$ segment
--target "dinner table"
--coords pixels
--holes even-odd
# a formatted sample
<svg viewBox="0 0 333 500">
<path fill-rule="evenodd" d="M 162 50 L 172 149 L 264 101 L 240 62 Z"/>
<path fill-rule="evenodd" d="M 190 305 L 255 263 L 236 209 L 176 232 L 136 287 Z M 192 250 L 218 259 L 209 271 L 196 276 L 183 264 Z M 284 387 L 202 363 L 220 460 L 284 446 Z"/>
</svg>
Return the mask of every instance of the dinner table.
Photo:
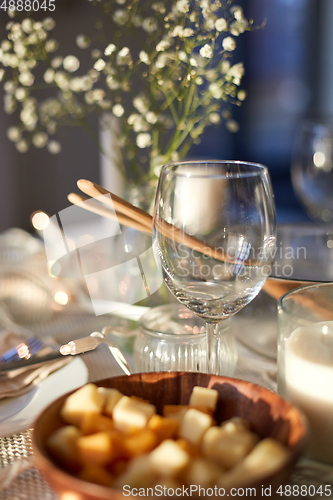
<svg viewBox="0 0 333 500">
<path fill-rule="evenodd" d="M 69 379 L 77 386 L 115 376 L 123 375 L 122 370 L 113 358 L 107 345 L 101 343 L 92 351 L 74 356 L 70 363 L 65 367 L 71 375 L 61 378 L 60 373 L 64 368 L 51 375 L 48 389 L 41 388 L 48 379 L 35 388 L 32 395 L 26 397 L 26 402 L 16 409 L 12 404 L 12 414 L 2 415 L 7 403 L 0 402 L 0 472 L 23 458 L 33 458 L 32 439 L 33 421 L 45 406 L 47 397 L 48 402 L 67 392 Z M 230 328 L 236 340 L 238 358 L 233 377 L 245 380 L 264 386 L 273 391 L 277 391 L 277 300 L 262 290 L 255 299 L 231 319 Z M 124 317 L 120 314 L 105 314 L 97 316 L 91 308 L 64 305 L 44 320 L 34 325 L 34 333 L 38 336 L 52 337 L 58 344 L 64 344 L 72 340 L 84 337 L 95 331 L 100 331 L 106 326 L 111 326 L 115 333 L 114 339 L 124 353 L 133 371 L 137 371 L 133 351 L 133 344 L 138 328 L 137 320 L 145 309 L 138 308 L 137 317 Z M 297 464 L 290 478 L 291 490 L 286 490 L 276 498 L 286 498 L 291 496 L 290 491 L 297 492 L 301 498 L 325 498 L 325 485 L 333 485 L 333 466 L 320 464 L 303 457 Z M 59 497 L 32 463 L 31 459 L 31 466 L 19 474 L 4 488 L 0 485 L 0 500 L 55 500 Z M 165 301 L 176 300 L 165 294 L 144 303 L 144 307 L 153 307 Z M 306 485 L 307 495 L 301 494 L 301 485 Z M 127 331 L 127 335 L 121 336 L 123 331 Z M 309 485 L 314 485 L 310 490 Z"/>
</svg>

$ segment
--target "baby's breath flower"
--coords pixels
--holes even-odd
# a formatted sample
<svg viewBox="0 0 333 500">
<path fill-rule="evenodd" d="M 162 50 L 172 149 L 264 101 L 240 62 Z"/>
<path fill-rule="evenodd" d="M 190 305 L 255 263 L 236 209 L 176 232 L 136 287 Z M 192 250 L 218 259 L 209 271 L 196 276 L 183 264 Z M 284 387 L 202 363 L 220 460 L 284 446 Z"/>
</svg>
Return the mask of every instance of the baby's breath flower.
<svg viewBox="0 0 333 500">
<path fill-rule="evenodd" d="M 151 136 L 149 133 L 145 132 L 141 133 L 140 132 L 137 136 L 136 141 L 137 146 L 142 149 L 149 147 L 151 144 Z"/>
<path fill-rule="evenodd" d="M 63 66 L 65 70 L 72 73 L 78 70 L 80 66 L 80 62 L 78 58 L 72 55 L 68 55 L 70 56 L 66 56 L 63 60 Z"/>
<path fill-rule="evenodd" d="M 27 90 L 21 87 L 20 87 L 16 89 L 15 93 L 15 97 L 17 101 L 21 102 L 25 100 L 27 96 Z"/>
<path fill-rule="evenodd" d="M 156 2 L 151 5 L 151 7 L 153 10 L 162 14 L 164 14 L 166 11 L 165 5 L 161 2 Z"/>
<path fill-rule="evenodd" d="M 109 56 L 116 50 L 116 46 L 112 43 L 110 44 L 106 47 L 104 51 L 104 55 Z"/>
<path fill-rule="evenodd" d="M 49 17 L 47 17 L 42 21 L 42 25 L 45 30 L 50 31 L 56 26 L 56 24 L 53 18 Z"/>
<path fill-rule="evenodd" d="M 147 53 L 145 51 L 141 50 L 139 54 L 139 57 L 140 61 L 148 65 L 150 62 L 149 57 Z"/>
<path fill-rule="evenodd" d="M 155 112 L 149 111 L 146 115 L 145 117 L 147 122 L 151 124 L 155 124 L 157 121 L 157 116 Z"/>
<path fill-rule="evenodd" d="M 46 83 L 51 84 L 53 81 L 54 74 L 55 72 L 52 68 L 48 68 L 44 74 L 43 78 Z"/>
<path fill-rule="evenodd" d="M 218 124 L 221 120 L 221 119 L 220 115 L 216 112 L 212 112 L 214 113 L 210 113 L 209 118 L 210 122 L 214 124 Z"/>
<path fill-rule="evenodd" d="M 94 49 L 93 51 L 92 49 L 91 55 L 93 59 L 97 59 L 101 57 L 102 54 L 100 50 L 98 49 Z"/>
<path fill-rule="evenodd" d="M 194 32 L 193 29 L 189 28 L 184 28 L 183 32 L 183 36 L 186 38 L 188 38 L 192 36 L 193 36 Z"/>
<path fill-rule="evenodd" d="M 101 71 L 105 68 L 106 64 L 106 62 L 102 59 L 101 58 L 97 60 L 94 65 L 94 69 L 97 71 Z"/>
<path fill-rule="evenodd" d="M 228 36 L 229 37 L 224 38 L 222 42 L 222 46 L 224 50 L 228 51 L 232 51 L 235 50 L 236 46 L 236 42 L 235 41 L 232 37 Z"/>
<path fill-rule="evenodd" d="M 229 131 L 234 133 L 238 131 L 239 129 L 239 124 L 234 120 L 227 120 L 226 122 L 226 126 Z"/>
<path fill-rule="evenodd" d="M 227 30 L 228 24 L 227 26 L 227 22 L 224 18 L 220 18 L 215 21 L 215 27 L 218 32 L 221 32 Z"/>
<path fill-rule="evenodd" d="M 16 142 L 20 140 L 21 138 L 21 132 L 19 128 L 13 126 L 7 129 L 7 135 L 8 139 L 12 142 Z"/>
<path fill-rule="evenodd" d="M 120 26 L 124 26 L 126 23 L 128 18 L 128 14 L 126 10 L 122 9 L 118 9 L 114 12 L 113 16 L 113 20 L 116 24 Z"/>
<path fill-rule="evenodd" d="M 35 147 L 38 148 L 43 148 L 46 144 L 48 140 L 48 137 L 46 133 L 42 132 L 39 133 L 35 134 L 34 134 L 32 138 L 32 142 Z"/>
<path fill-rule="evenodd" d="M 198 65 L 198 63 L 196 59 L 192 57 L 189 61 L 192 67 L 197 67 Z"/>
<path fill-rule="evenodd" d="M 51 60 L 51 66 L 56 69 L 60 67 L 63 63 L 63 58 L 59 56 L 56 57 Z"/>
<path fill-rule="evenodd" d="M 118 80 L 117 81 L 113 75 L 108 75 L 106 78 L 106 83 L 108 87 L 112 90 L 115 90 L 120 88 L 120 83 Z"/>
<path fill-rule="evenodd" d="M 184 30 L 182 26 L 178 25 L 179 26 L 176 26 L 173 30 L 171 34 L 172 37 L 182 37 L 183 35 Z"/>
<path fill-rule="evenodd" d="M 234 18 L 239 21 L 243 20 L 244 17 L 242 8 L 240 6 L 236 5 L 234 7 L 233 5 L 230 9 L 231 14 L 233 14 Z"/>
<path fill-rule="evenodd" d="M 91 43 L 91 41 L 89 37 L 85 35 L 81 34 L 76 37 L 76 45 L 81 49 L 85 49 L 89 47 Z"/>
<path fill-rule="evenodd" d="M 211 57 L 212 59 L 213 53 L 212 48 L 209 44 L 205 44 L 200 50 L 199 52 L 202 57 L 210 59 Z"/>
<path fill-rule="evenodd" d="M 214 82 L 209 85 L 209 90 L 212 95 L 215 99 L 219 99 L 222 97 L 223 93 L 222 89 L 219 85 L 218 83 Z"/>
<path fill-rule="evenodd" d="M 17 141 L 15 146 L 17 150 L 18 151 L 21 153 L 24 153 L 28 151 L 29 147 L 28 142 L 24 139 Z"/>
<path fill-rule="evenodd" d="M 133 104 L 136 109 L 141 113 L 143 114 L 147 113 L 149 109 L 148 108 L 147 104 L 143 98 L 139 96 L 133 99 Z"/>
<path fill-rule="evenodd" d="M 142 27 L 146 32 L 151 33 L 155 32 L 157 30 L 158 26 L 156 19 L 152 17 L 150 17 L 145 19 L 144 19 L 142 23 Z"/>
<path fill-rule="evenodd" d="M 124 5 L 126 2 L 126 0 L 116 0 L 117 4 L 120 5 Z"/>
<path fill-rule="evenodd" d="M 118 52 L 117 57 L 117 64 L 120 65 L 130 65 L 132 61 L 132 60 L 129 48 L 128 47 L 124 47 Z"/>
<path fill-rule="evenodd" d="M 31 72 L 27 71 L 22 71 L 24 72 L 21 72 L 18 78 L 18 79 L 21 84 L 25 86 L 29 86 L 33 85 L 34 81 L 34 76 Z"/>
<path fill-rule="evenodd" d="M 47 147 L 48 151 L 52 154 L 59 154 L 61 151 L 61 146 L 59 142 L 54 140 L 52 140 L 48 142 Z"/>
<path fill-rule="evenodd" d="M 239 90 L 237 94 L 237 96 L 238 100 L 243 101 L 245 100 L 246 96 L 246 91 L 244 90 Z"/>
<path fill-rule="evenodd" d="M 59 45 L 57 41 L 53 39 L 50 39 L 46 41 L 44 47 L 45 47 L 45 51 L 49 53 L 57 50 Z"/>
<path fill-rule="evenodd" d="M 170 46 L 170 41 L 166 39 L 162 40 L 156 45 L 156 51 L 158 52 L 162 52 L 169 48 Z"/>
<path fill-rule="evenodd" d="M 180 61 L 185 62 L 187 62 L 187 55 L 185 51 L 182 50 L 178 52 L 178 56 Z"/>
<path fill-rule="evenodd" d="M 53 76 L 54 81 L 59 87 L 60 89 L 64 90 L 68 90 L 69 88 L 69 79 L 65 72 L 59 71 L 57 72 L 55 72 L 54 77 Z"/>
<path fill-rule="evenodd" d="M 27 18 L 23 20 L 21 24 L 22 28 L 22 29 L 26 34 L 30 34 L 31 33 L 33 29 L 32 22 L 30 18 Z"/>
<path fill-rule="evenodd" d="M 4 52 L 11 50 L 12 47 L 12 43 L 10 41 L 6 40 L 4 40 L 3 42 L 2 40 L 1 46 L 1 50 Z"/>
<path fill-rule="evenodd" d="M 119 117 L 123 116 L 123 115 L 125 111 L 122 105 L 120 104 L 115 104 L 112 108 L 112 112 L 115 116 Z"/>
<path fill-rule="evenodd" d="M 189 1 L 187 0 L 177 0 L 175 7 L 177 11 L 183 13 L 187 13 L 189 10 Z"/>
</svg>

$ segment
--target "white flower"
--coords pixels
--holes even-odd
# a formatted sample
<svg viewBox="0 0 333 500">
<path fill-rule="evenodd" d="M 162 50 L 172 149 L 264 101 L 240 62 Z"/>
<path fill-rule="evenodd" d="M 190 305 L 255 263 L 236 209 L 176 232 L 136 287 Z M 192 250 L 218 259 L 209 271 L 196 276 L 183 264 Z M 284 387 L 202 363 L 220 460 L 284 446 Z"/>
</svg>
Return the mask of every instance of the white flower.
<svg viewBox="0 0 333 500">
<path fill-rule="evenodd" d="M 4 89 L 6 93 L 11 94 L 13 94 L 14 93 L 17 86 L 16 82 L 13 80 L 8 80 L 4 85 Z"/>
<path fill-rule="evenodd" d="M 147 105 L 147 104 L 142 97 L 141 97 L 138 96 L 133 99 L 133 104 L 136 109 L 141 113 L 143 114 L 147 113 L 149 109 Z"/>
<path fill-rule="evenodd" d="M 33 29 L 32 22 L 30 18 L 27 18 L 23 20 L 21 24 L 22 29 L 26 34 L 30 34 L 31 33 Z"/>
<path fill-rule="evenodd" d="M 227 74 L 228 76 L 232 76 L 233 77 L 236 84 L 239 84 L 240 80 L 244 74 L 244 67 L 243 63 L 237 63 L 230 68 Z"/>
<path fill-rule="evenodd" d="M 117 57 L 117 64 L 120 65 L 130 65 L 132 61 L 132 60 L 129 48 L 128 47 L 124 47 L 118 52 Z"/>
<path fill-rule="evenodd" d="M 150 146 L 151 144 L 151 136 L 149 133 L 145 132 L 141 133 L 139 133 L 136 139 L 136 143 L 138 147 L 142 149 Z"/>
<path fill-rule="evenodd" d="M 8 94 L 5 94 L 4 99 L 4 109 L 5 113 L 10 114 L 11 114 L 15 111 L 16 107 L 16 102 L 13 96 Z"/>
<path fill-rule="evenodd" d="M 226 125 L 227 129 L 231 132 L 237 132 L 239 129 L 239 124 L 234 120 L 227 120 Z"/>
<path fill-rule="evenodd" d="M 181 50 L 180 50 L 178 54 L 179 60 L 183 62 L 187 62 L 187 55 L 185 51 Z"/>
<path fill-rule="evenodd" d="M 17 101 L 21 102 L 25 100 L 27 96 L 27 92 L 25 88 L 20 87 L 16 89 L 15 93 L 15 97 Z"/>
<path fill-rule="evenodd" d="M 182 37 L 183 35 L 183 31 L 184 31 L 183 27 L 178 25 L 179 26 L 176 26 L 173 30 L 171 34 L 172 37 Z"/>
<path fill-rule="evenodd" d="M 193 29 L 189 28 L 184 28 L 183 32 L 183 36 L 186 37 L 191 37 L 194 33 Z"/>
<path fill-rule="evenodd" d="M 12 142 L 16 142 L 20 140 L 21 138 L 21 132 L 19 128 L 14 126 L 7 129 L 7 135 L 8 139 Z"/>
<path fill-rule="evenodd" d="M 116 46 L 112 43 L 110 44 L 106 47 L 104 51 L 104 55 L 109 56 L 116 50 Z"/>
<path fill-rule="evenodd" d="M 102 101 L 105 96 L 105 91 L 102 89 L 95 89 L 90 91 L 85 94 L 85 99 L 88 104 L 99 103 L 97 102 Z"/>
<path fill-rule="evenodd" d="M 34 77 L 32 73 L 28 71 L 24 71 L 22 72 L 21 72 L 18 78 L 20 83 L 25 86 L 29 86 L 33 85 L 34 81 Z"/>
<path fill-rule="evenodd" d="M 48 142 L 47 147 L 48 151 L 52 154 L 57 154 L 61 152 L 61 146 L 59 142 L 54 140 L 52 140 Z"/>
<path fill-rule="evenodd" d="M 113 21 L 117 24 L 121 26 L 125 25 L 127 21 L 128 15 L 126 10 L 122 9 L 118 9 L 114 12 L 113 17 Z"/>
<path fill-rule="evenodd" d="M 115 104 L 112 108 L 112 113 L 117 117 L 122 117 L 125 111 L 122 105 L 120 104 Z"/>
<path fill-rule="evenodd" d="M 32 142 L 35 147 L 38 148 L 43 148 L 46 144 L 48 139 L 48 135 L 46 133 L 42 132 L 39 133 L 35 134 L 34 134 L 32 138 Z"/>
<path fill-rule="evenodd" d="M 35 22 L 33 25 L 33 29 L 36 31 L 40 31 L 42 28 L 42 23 L 40 22 Z M 14 25 L 13 25 L 12 29 L 16 26 Z"/>
<path fill-rule="evenodd" d="M 27 141 L 22 139 L 16 143 L 16 148 L 20 153 L 24 153 L 28 151 L 29 147 Z"/>
<path fill-rule="evenodd" d="M 214 124 L 218 124 L 219 123 L 221 119 L 219 114 L 216 112 L 212 112 L 214 113 L 210 113 L 209 118 L 210 122 Z"/>
<path fill-rule="evenodd" d="M 101 58 L 97 60 L 94 65 L 94 69 L 98 71 L 102 71 L 105 67 L 106 66 L 106 62 L 102 59 Z"/>
<path fill-rule="evenodd" d="M 155 18 L 151 17 L 143 20 L 142 25 L 142 27 L 146 32 L 151 33 L 157 30 L 158 26 L 158 24 Z"/>
<path fill-rule="evenodd" d="M 156 51 L 158 52 L 162 52 L 169 48 L 170 47 L 170 43 L 169 40 L 165 39 L 163 40 L 161 40 L 156 46 Z"/>
<path fill-rule="evenodd" d="M 108 75 L 106 78 L 106 83 L 108 87 L 112 90 L 116 90 L 116 89 L 120 88 L 120 83 L 119 81 L 115 79 L 113 75 Z"/>
<path fill-rule="evenodd" d="M 187 0 L 177 0 L 175 7 L 177 11 L 183 13 L 187 13 L 189 10 L 189 1 Z"/>
<path fill-rule="evenodd" d="M 198 65 L 198 63 L 196 59 L 192 57 L 191 59 L 190 57 L 190 62 L 189 60 L 191 66 L 193 67 L 197 67 Z"/>
<path fill-rule="evenodd" d="M 53 39 L 48 39 L 50 40 L 47 40 L 44 47 L 45 47 L 46 52 L 52 52 L 56 51 L 59 45 L 57 41 Z"/>
<path fill-rule="evenodd" d="M 63 58 L 59 56 L 56 57 L 51 60 L 51 66 L 56 69 L 57 68 L 61 66 L 63 62 Z"/>
<path fill-rule="evenodd" d="M 205 44 L 200 50 L 199 52 L 202 57 L 210 59 L 211 57 L 212 59 L 213 53 L 212 48 L 209 44 Z"/>
<path fill-rule="evenodd" d="M 6 40 L 4 40 L 3 42 L 2 40 L 1 46 L 1 50 L 4 52 L 11 50 L 12 45 L 10 41 Z"/>
<path fill-rule="evenodd" d="M 153 10 L 162 14 L 164 14 L 166 11 L 165 5 L 161 2 L 156 2 L 151 5 L 151 7 Z"/>
<path fill-rule="evenodd" d="M 148 111 L 145 117 L 148 123 L 153 124 L 155 124 L 157 121 L 157 116 L 155 112 L 150 111 Z"/>
<path fill-rule="evenodd" d="M 36 114 L 32 109 L 28 107 L 24 107 L 21 111 L 20 116 L 21 120 L 25 126 L 27 130 L 31 131 L 34 130 L 38 120 L 38 118 Z"/>
<path fill-rule="evenodd" d="M 54 28 L 56 24 L 52 17 L 47 17 L 42 21 L 42 25 L 45 30 L 50 31 Z"/>
<path fill-rule="evenodd" d="M 149 62 L 149 57 L 147 53 L 145 51 L 141 50 L 139 54 L 139 57 L 140 61 L 148 65 L 150 61 Z"/>
<path fill-rule="evenodd" d="M 94 49 L 91 51 L 91 55 L 93 59 L 97 59 L 101 57 L 102 54 L 100 50 L 98 49 Z"/>
<path fill-rule="evenodd" d="M 221 32 L 227 29 L 228 26 L 226 20 L 224 18 L 220 18 L 215 21 L 215 27 L 217 31 Z"/>
<path fill-rule="evenodd" d="M 68 90 L 69 88 L 69 79 L 65 73 L 61 71 L 55 73 L 53 79 L 60 89 L 64 90 Z"/>
<path fill-rule="evenodd" d="M 222 89 L 218 84 L 219 83 L 214 82 L 209 85 L 209 90 L 212 95 L 215 99 L 219 99 L 221 98 L 223 94 Z"/>
<path fill-rule="evenodd" d="M 234 21 L 234 22 L 230 24 L 230 33 L 235 36 L 239 36 L 240 33 L 244 33 L 248 27 L 248 21 L 245 19 L 241 20 L 243 21 Z"/>
<path fill-rule="evenodd" d="M 76 45 L 81 49 L 85 49 L 89 47 L 91 42 L 89 37 L 85 35 L 81 34 L 76 37 Z"/>
<path fill-rule="evenodd" d="M 126 0 L 116 0 L 116 2 L 120 5 L 124 5 L 126 2 Z"/>
<path fill-rule="evenodd" d="M 169 56 L 165 53 L 160 53 L 156 61 L 155 65 L 157 69 L 163 69 L 166 65 L 169 59 Z"/>
<path fill-rule="evenodd" d="M 80 62 L 78 58 L 72 55 L 67 55 L 63 60 L 63 66 L 65 70 L 72 73 L 78 70 L 80 66 Z"/>
<path fill-rule="evenodd" d="M 221 64 L 221 71 L 223 74 L 227 73 L 230 68 L 230 62 L 226 60 L 223 60 Z"/>
<path fill-rule="evenodd" d="M 222 42 L 222 46 L 224 50 L 228 51 L 232 51 L 235 50 L 236 46 L 236 42 L 235 41 L 232 37 L 228 36 L 229 37 L 224 38 Z"/>
<path fill-rule="evenodd" d="M 239 90 L 237 94 L 237 96 L 238 100 L 243 101 L 245 100 L 246 96 L 246 91 L 244 90 Z"/>
<path fill-rule="evenodd" d="M 236 5 L 232 7 L 231 7 L 230 11 L 233 15 L 236 20 L 241 21 L 242 21 L 244 17 L 242 8 L 240 6 Z"/>
</svg>

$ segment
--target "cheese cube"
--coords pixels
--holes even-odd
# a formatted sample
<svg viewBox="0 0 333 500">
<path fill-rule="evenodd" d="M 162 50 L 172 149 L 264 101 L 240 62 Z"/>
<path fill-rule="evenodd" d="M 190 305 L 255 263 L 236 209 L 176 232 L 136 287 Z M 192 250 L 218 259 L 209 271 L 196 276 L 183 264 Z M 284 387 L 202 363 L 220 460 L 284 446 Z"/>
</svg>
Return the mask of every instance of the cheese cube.
<svg viewBox="0 0 333 500">
<path fill-rule="evenodd" d="M 68 425 L 60 428 L 51 435 L 47 442 L 47 447 L 53 458 L 66 468 L 74 472 L 80 469 L 80 462 L 78 456 L 78 449 L 77 445 L 78 439 L 82 436 L 82 432 L 76 427 L 72 425 Z"/>
<path fill-rule="evenodd" d="M 115 481 L 113 486 L 117 488 L 121 489 L 126 486 L 130 486 L 132 488 L 145 488 L 153 485 L 156 477 L 153 471 L 149 457 L 149 455 L 142 455 L 135 458 L 130 461 L 127 468 Z"/>
<path fill-rule="evenodd" d="M 169 476 L 175 476 L 181 473 L 189 463 L 189 456 L 175 441 L 171 440 L 165 440 L 154 450 L 150 453 L 149 458 L 153 471 L 157 474 Z"/>
<path fill-rule="evenodd" d="M 114 478 L 107 470 L 100 466 L 96 464 L 87 464 L 83 468 L 78 475 L 78 479 L 79 478 L 83 480 L 104 486 L 111 487 L 114 482 Z"/>
<path fill-rule="evenodd" d="M 229 469 L 236 466 L 253 448 L 257 443 L 259 439 L 259 436 L 249 431 L 245 431 L 236 433 L 228 433 L 222 430 L 224 429 L 211 427 L 204 435 L 202 443 L 202 448 L 204 455 L 211 459 L 215 460 L 223 467 L 228 470 Z"/>
<path fill-rule="evenodd" d="M 103 412 L 104 413 L 109 416 L 112 416 L 114 406 L 115 406 L 120 399 L 124 396 L 121 392 L 114 388 L 112 388 L 98 387 L 98 392 L 103 395 L 104 399 Z"/>
<path fill-rule="evenodd" d="M 101 432 L 78 438 L 77 445 L 81 461 L 86 464 L 93 463 L 99 465 L 104 465 L 123 454 L 122 445 L 122 436 L 113 431 Z"/>
<path fill-rule="evenodd" d="M 229 489 L 232 487 L 237 487 L 243 484 L 248 484 L 255 481 L 277 472 L 287 461 L 290 455 L 290 451 L 279 442 L 277 440 L 270 438 L 265 438 L 257 444 L 245 459 L 239 463 L 236 467 L 227 472 L 219 481 L 219 486 Z"/>
<path fill-rule="evenodd" d="M 183 477 L 185 482 L 190 485 L 197 485 L 206 488 L 210 486 L 215 485 L 217 479 L 224 473 L 224 469 L 219 466 L 214 462 L 207 459 L 201 458 L 193 458 L 187 468 Z"/>
<path fill-rule="evenodd" d="M 80 428 L 85 435 L 110 430 L 113 428 L 113 423 L 112 419 L 103 415 L 92 413 L 85 413 L 82 417 L 80 424 Z"/>
<path fill-rule="evenodd" d="M 179 423 L 176 419 L 163 417 L 159 415 L 155 414 L 151 418 L 148 423 L 148 428 L 152 430 L 157 436 L 160 441 L 171 438 L 176 437 L 178 428 L 179 427 Z"/>
<path fill-rule="evenodd" d="M 123 396 L 114 407 L 113 412 L 113 419 L 115 428 L 125 432 L 129 432 L 146 427 L 148 422 L 152 415 L 156 413 L 156 409 L 154 405 L 135 400 L 126 396 Z"/>
<path fill-rule="evenodd" d="M 218 397 L 218 393 L 216 390 L 198 386 L 194 386 L 190 398 L 189 405 L 201 405 L 206 406 L 212 410 L 215 411 L 217 405 Z"/>
<path fill-rule="evenodd" d="M 230 433 L 234 433 L 239 432 L 250 429 L 250 423 L 247 421 L 241 418 L 237 417 L 234 417 L 230 419 L 221 423 L 221 427 L 227 432 Z"/>
<path fill-rule="evenodd" d="M 67 398 L 60 412 L 61 416 L 65 422 L 76 425 L 80 425 L 83 415 L 87 413 L 91 413 L 100 414 L 104 403 L 104 398 L 102 394 L 98 392 L 97 387 L 93 384 L 87 384 L 76 391 Z"/>
<path fill-rule="evenodd" d="M 199 411 L 194 409 L 189 409 L 186 413 L 182 419 L 178 433 L 179 437 L 186 439 L 192 443 L 198 445 L 207 429 L 212 426 L 213 422 L 212 417 Z"/>
<path fill-rule="evenodd" d="M 135 434 L 128 436 L 124 437 L 123 442 L 123 446 L 127 457 L 131 458 L 135 456 L 140 455 L 152 450 L 158 443 L 158 438 L 156 434 L 152 430 L 148 429 L 143 429 Z"/>
</svg>

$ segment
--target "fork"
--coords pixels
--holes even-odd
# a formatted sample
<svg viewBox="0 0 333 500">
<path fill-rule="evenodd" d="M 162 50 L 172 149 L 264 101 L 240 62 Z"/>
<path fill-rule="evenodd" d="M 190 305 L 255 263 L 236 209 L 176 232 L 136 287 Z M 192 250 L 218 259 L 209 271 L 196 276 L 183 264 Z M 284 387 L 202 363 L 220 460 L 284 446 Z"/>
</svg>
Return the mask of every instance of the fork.
<svg viewBox="0 0 333 500">
<path fill-rule="evenodd" d="M 0 356 L 0 363 L 7 363 L 19 360 L 24 358 L 28 359 L 32 356 L 38 353 L 45 345 L 44 341 L 39 338 L 34 336 L 29 336 L 25 341 L 10 349 Z"/>
</svg>

